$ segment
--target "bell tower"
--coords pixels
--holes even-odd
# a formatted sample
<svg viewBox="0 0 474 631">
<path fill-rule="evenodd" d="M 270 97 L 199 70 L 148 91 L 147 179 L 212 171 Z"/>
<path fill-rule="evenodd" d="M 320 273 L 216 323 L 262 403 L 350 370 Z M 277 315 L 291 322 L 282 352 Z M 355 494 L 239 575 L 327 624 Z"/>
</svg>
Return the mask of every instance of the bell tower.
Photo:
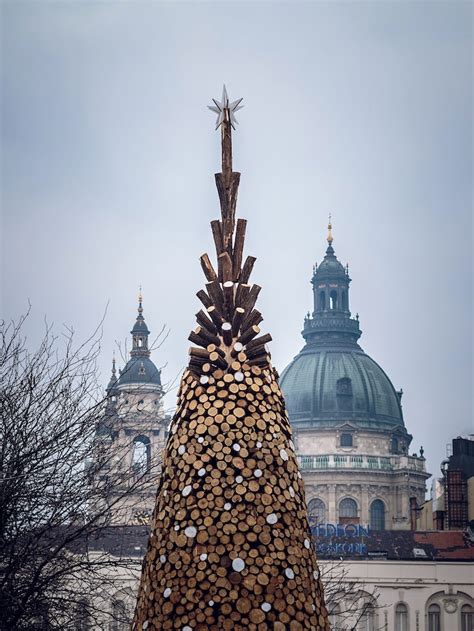
<svg viewBox="0 0 474 631">
<path fill-rule="evenodd" d="M 165 442 L 169 420 L 164 413 L 162 400 L 164 392 L 161 380 L 161 372 L 150 358 L 149 337 L 150 333 L 143 315 L 143 300 L 141 289 L 138 299 L 138 314 L 131 330 L 132 346 L 129 359 L 117 377 L 115 356 L 112 363 L 112 375 L 106 390 L 107 396 L 105 416 L 98 428 L 96 439 L 101 442 L 102 450 L 110 450 L 110 480 L 114 481 L 108 493 L 112 524 L 145 524 L 149 522 L 153 508 L 157 482 L 161 469 L 161 454 Z"/>
</svg>

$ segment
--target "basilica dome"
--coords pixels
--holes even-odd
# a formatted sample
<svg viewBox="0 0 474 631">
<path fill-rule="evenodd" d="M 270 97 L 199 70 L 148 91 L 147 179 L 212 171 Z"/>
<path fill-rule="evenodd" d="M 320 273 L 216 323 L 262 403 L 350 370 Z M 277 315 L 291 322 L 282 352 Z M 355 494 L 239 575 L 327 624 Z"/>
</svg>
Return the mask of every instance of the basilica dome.
<svg viewBox="0 0 474 631">
<path fill-rule="evenodd" d="M 294 359 L 281 375 L 280 382 L 292 424 L 296 426 L 328 426 L 347 421 L 353 421 L 359 426 L 369 428 L 391 428 L 404 425 L 399 397 L 388 377 L 379 365 L 360 349 L 319 348 L 315 345 L 307 345 Z"/>
<path fill-rule="evenodd" d="M 378 364 L 362 350 L 358 343 L 361 333 L 358 316 L 352 319 L 349 307 L 349 285 L 351 281 L 348 269 L 343 267 L 336 257 L 332 244 L 331 226 L 329 226 L 328 245 L 324 259 L 319 266 L 315 266 L 312 280 L 314 299 L 314 311 L 306 317 L 302 334 L 306 342 L 305 346 L 281 374 L 280 383 L 285 399 L 291 423 L 297 428 L 310 427 L 331 427 L 346 422 L 355 423 L 359 428 L 393 430 L 397 427 L 405 433 L 401 402 L 401 394 L 396 391 L 389 378 Z"/>
</svg>

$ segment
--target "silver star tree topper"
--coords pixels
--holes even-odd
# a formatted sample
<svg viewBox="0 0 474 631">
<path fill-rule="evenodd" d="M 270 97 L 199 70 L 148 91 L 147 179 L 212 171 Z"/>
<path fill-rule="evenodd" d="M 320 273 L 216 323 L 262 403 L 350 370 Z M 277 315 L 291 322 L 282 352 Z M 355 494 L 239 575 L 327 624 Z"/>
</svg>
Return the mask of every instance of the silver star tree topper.
<svg viewBox="0 0 474 631">
<path fill-rule="evenodd" d="M 229 121 L 233 129 L 238 122 L 235 117 L 235 112 L 244 107 L 241 103 L 243 99 L 241 98 L 229 103 L 229 100 L 225 84 L 223 88 L 221 103 L 214 99 L 212 99 L 215 105 L 207 107 L 213 112 L 217 113 L 216 130 L 220 127 L 225 120 Z"/>
</svg>

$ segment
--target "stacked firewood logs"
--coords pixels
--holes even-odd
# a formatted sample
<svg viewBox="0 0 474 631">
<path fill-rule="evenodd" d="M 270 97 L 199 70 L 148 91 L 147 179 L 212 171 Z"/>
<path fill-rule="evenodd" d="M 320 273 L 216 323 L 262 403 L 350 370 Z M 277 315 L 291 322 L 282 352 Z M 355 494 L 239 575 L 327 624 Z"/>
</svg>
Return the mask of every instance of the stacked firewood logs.
<svg viewBox="0 0 474 631">
<path fill-rule="evenodd" d="M 308 521 L 302 480 L 299 472 L 284 402 L 266 345 L 272 337 L 260 333 L 261 313 L 254 307 L 261 288 L 248 282 L 256 258 L 248 256 L 242 266 L 246 220 L 234 221 L 239 174 L 231 171 L 230 126 L 226 120 L 223 125 L 223 173 L 216 175 L 223 219 L 211 223 L 217 254 L 217 271 L 206 254 L 200 259 L 207 280 L 206 289 L 197 293 L 204 307 L 196 315 L 198 326 L 190 335 L 189 365 L 182 378 L 178 398 L 178 406 L 171 425 L 165 452 L 148 549 L 144 562 L 133 629 L 199 631 L 328 630 L 327 614 Z"/>
</svg>

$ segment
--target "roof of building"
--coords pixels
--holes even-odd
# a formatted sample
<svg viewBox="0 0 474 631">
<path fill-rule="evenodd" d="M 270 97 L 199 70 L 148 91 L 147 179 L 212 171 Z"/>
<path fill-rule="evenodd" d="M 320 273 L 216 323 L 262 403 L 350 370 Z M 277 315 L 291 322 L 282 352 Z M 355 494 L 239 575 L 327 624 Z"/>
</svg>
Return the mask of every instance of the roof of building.
<svg viewBox="0 0 474 631">
<path fill-rule="evenodd" d="M 161 374 L 151 359 L 145 356 L 139 356 L 137 357 L 131 357 L 125 366 L 120 372 L 120 376 L 117 382 L 117 387 L 121 387 L 131 385 L 140 385 L 149 384 L 161 386 Z"/>
<path fill-rule="evenodd" d="M 349 286 L 351 281 L 348 271 L 338 260 L 334 252 L 331 221 L 329 222 L 328 245 L 324 259 L 320 265 L 314 267 L 312 280 L 314 299 L 314 311 L 305 318 L 302 335 L 307 343 L 282 373 L 280 383 L 286 402 L 291 423 L 298 428 L 332 426 L 344 421 L 351 421 L 364 428 L 385 429 L 389 431 L 398 428 L 405 432 L 400 398 L 387 375 L 377 363 L 362 350 L 358 343 L 361 333 L 358 316 L 352 319 L 349 307 Z"/>
<path fill-rule="evenodd" d="M 399 397 L 388 377 L 379 365 L 360 349 L 324 348 L 312 344 L 306 346 L 281 374 L 280 383 L 292 423 L 297 426 L 310 426 L 316 424 L 320 426 L 337 424 L 344 420 L 351 420 L 364 427 L 384 427 L 404 426 L 403 416 Z"/>
<path fill-rule="evenodd" d="M 368 536 L 356 537 L 352 536 L 326 538 L 317 536 L 316 528 L 312 528 L 316 545 L 318 558 L 323 559 L 335 558 L 362 559 L 370 560 L 385 559 L 389 561 L 444 562 L 454 561 L 465 562 L 474 561 L 474 542 L 462 531 L 428 531 L 424 532 L 402 531 L 369 531 Z M 111 526 L 102 531 L 99 537 L 89 541 L 89 549 L 105 551 L 116 556 L 143 557 L 146 550 L 149 533 L 149 526 Z"/>
</svg>

